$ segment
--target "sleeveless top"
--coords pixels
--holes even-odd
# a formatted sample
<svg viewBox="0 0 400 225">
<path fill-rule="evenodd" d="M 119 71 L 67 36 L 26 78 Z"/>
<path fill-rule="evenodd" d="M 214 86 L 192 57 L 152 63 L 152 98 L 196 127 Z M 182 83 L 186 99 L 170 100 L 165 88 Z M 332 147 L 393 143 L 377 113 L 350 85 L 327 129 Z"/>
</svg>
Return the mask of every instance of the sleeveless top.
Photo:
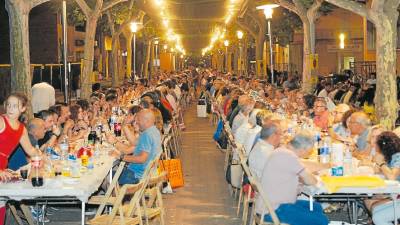
<svg viewBox="0 0 400 225">
<path fill-rule="evenodd" d="M 18 128 L 19 129 L 14 130 L 9 123 L 8 119 L 5 116 L 1 115 L 3 119 L 5 126 L 4 130 L 0 133 L 0 170 L 3 170 L 7 168 L 8 164 L 8 159 L 18 145 L 22 136 L 24 130 L 24 126 L 21 122 Z"/>
</svg>

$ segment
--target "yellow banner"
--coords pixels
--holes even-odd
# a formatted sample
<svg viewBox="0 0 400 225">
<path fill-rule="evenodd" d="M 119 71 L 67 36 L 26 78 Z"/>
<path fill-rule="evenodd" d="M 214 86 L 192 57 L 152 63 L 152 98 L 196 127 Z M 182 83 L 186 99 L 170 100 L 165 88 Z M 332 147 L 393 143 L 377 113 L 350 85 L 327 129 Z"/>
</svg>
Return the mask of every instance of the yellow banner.
<svg viewBox="0 0 400 225">
<path fill-rule="evenodd" d="M 310 66 L 312 70 L 317 70 L 318 68 L 318 54 L 310 54 Z"/>
<path fill-rule="evenodd" d="M 111 51 L 112 49 L 112 38 L 108 36 L 106 36 L 104 41 L 105 45 L 105 50 L 107 51 Z"/>
</svg>

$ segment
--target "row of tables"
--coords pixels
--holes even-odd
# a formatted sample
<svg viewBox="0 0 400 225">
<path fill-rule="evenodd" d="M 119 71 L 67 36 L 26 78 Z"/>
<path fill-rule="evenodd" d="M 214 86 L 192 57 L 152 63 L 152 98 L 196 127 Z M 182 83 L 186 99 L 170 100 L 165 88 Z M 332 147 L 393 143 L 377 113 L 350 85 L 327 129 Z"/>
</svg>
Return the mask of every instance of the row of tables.
<svg viewBox="0 0 400 225">
<path fill-rule="evenodd" d="M 44 185 L 40 187 L 33 187 L 30 180 L 22 180 L 6 183 L 0 183 L 0 202 L 14 201 L 21 202 L 20 206 L 26 219 L 30 225 L 33 225 L 33 221 L 31 212 L 26 204 L 28 202 L 40 203 L 55 202 L 58 204 L 63 203 L 67 204 L 81 202 L 81 224 L 85 225 L 85 207 L 91 195 L 96 192 L 105 179 L 109 176 L 109 183 L 111 183 L 112 177 L 112 169 L 115 162 L 114 158 L 108 155 L 108 151 L 111 150 L 111 146 L 105 142 L 101 147 L 101 152 L 99 156 L 94 158 L 94 168 L 81 173 L 81 176 L 77 178 L 66 177 L 62 176 L 51 176 L 44 179 Z"/>
<path fill-rule="evenodd" d="M 345 187 L 347 186 L 340 187 L 333 191 L 328 189 L 320 177 L 327 175 L 322 173 L 317 175 L 318 179 L 318 184 L 315 186 L 307 186 L 303 187 L 302 193 L 309 197 L 308 198 L 310 203 L 309 205 L 311 212 L 313 209 L 313 203 L 316 198 L 322 201 L 345 201 L 350 202 L 350 200 L 363 199 L 369 198 L 375 195 L 385 195 L 391 198 L 393 203 L 394 215 L 396 225 L 398 224 L 398 213 L 396 209 L 397 207 L 397 198 L 400 193 L 400 183 L 397 181 L 388 180 L 384 180 L 384 184 L 378 187 Z M 350 218 L 354 224 L 357 224 L 357 206 L 355 206 L 353 212 L 353 218 Z M 289 123 L 293 122 L 287 119 L 287 114 L 280 113 L 277 114 L 283 119 L 288 120 L 288 124 Z M 368 174 L 367 176 L 375 177 L 379 176 L 380 178 L 385 179 L 383 175 L 373 174 Z M 296 127 L 299 129 L 310 129 L 315 131 L 315 127 Z M 268 102 L 258 96 L 256 100 L 264 102 L 268 106 Z M 357 174 L 353 174 L 354 178 L 358 175 Z M 363 174 L 364 176 L 367 174 Z"/>
</svg>

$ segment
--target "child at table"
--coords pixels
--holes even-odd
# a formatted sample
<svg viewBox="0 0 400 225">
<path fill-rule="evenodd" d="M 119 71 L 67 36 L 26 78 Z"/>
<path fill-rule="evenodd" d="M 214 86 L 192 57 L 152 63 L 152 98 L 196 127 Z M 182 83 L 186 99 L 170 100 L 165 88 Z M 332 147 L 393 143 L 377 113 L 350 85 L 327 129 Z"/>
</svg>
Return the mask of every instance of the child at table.
<svg viewBox="0 0 400 225">
<path fill-rule="evenodd" d="M 5 102 L 6 114 L 0 116 L 0 182 L 5 182 L 11 179 L 13 175 L 10 171 L 6 170 L 8 165 L 8 159 L 12 153 L 16 150 L 17 145 L 21 144 L 25 152 L 30 156 L 32 156 L 41 153 L 31 145 L 26 128 L 25 129 L 24 124 L 19 121 L 20 116 L 25 112 L 27 103 L 27 99 L 24 95 L 17 93 L 13 93 L 8 96 Z M 4 223 L 5 214 L 6 210 L 4 205 L 0 202 L 0 224 Z"/>
</svg>

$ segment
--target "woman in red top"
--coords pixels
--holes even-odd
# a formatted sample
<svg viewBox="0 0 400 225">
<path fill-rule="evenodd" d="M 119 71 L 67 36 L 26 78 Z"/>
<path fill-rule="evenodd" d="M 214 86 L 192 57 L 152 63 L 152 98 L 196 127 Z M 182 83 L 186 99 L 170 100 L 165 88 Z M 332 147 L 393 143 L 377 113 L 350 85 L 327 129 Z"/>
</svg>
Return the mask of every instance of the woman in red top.
<svg viewBox="0 0 400 225">
<path fill-rule="evenodd" d="M 12 93 L 7 99 L 5 105 L 6 110 L 6 114 L 0 116 L 0 181 L 8 181 L 13 176 L 10 172 L 6 170 L 8 165 L 8 159 L 13 152 L 19 144 L 21 144 L 26 153 L 30 156 L 37 154 L 41 154 L 31 144 L 28 135 L 27 131 L 23 124 L 18 120 L 21 115 L 26 109 L 27 99 L 24 95 L 17 93 Z M 0 224 L 4 224 L 5 212 L 5 207 L 1 205 L 0 201 Z"/>
</svg>

